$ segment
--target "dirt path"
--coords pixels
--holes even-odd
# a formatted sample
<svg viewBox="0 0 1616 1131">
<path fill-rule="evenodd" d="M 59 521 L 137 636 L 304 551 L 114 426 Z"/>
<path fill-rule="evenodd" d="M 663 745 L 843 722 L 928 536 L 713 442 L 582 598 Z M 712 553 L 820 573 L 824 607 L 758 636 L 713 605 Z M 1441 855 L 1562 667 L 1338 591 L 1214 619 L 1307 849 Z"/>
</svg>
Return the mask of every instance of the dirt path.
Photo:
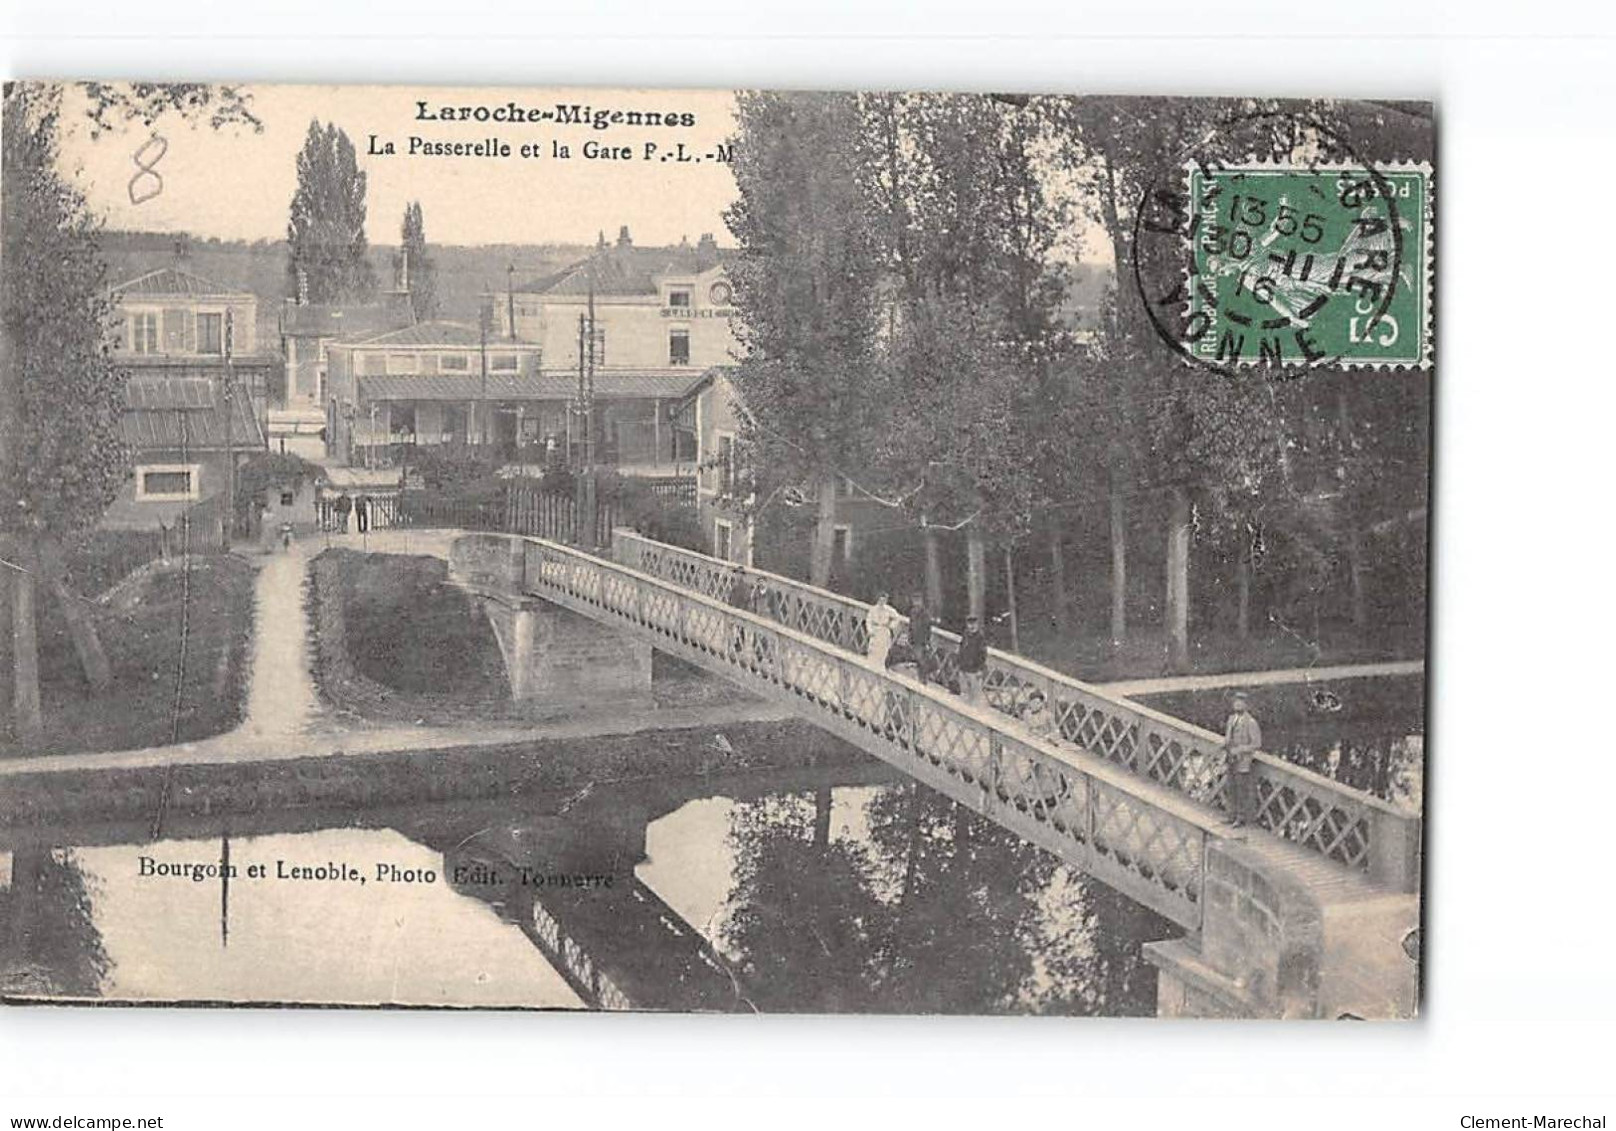
<svg viewBox="0 0 1616 1131">
<path fill-rule="evenodd" d="M 1125 697 L 1184 691 L 1212 690 L 1237 687 L 1247 688 L 1261 686 L 1330 681 L 1365 677 L 1418 675 L 1424 672 L 1424 660 L 1415 660 L 1349 665 L 1345 665 L 1132 680 L 1097 684 L 1104 692 Z"/>
<path fill-rule="evenodd" d="M 263 558 L 254 593 L 254 633 L 245 716 L 236 730 L 192 742 L 131 750 L 49 756 L 0 762 L 0 776 L 175 764 L 217 764 L 398 751 L 402 753 L 467 746 L 512 744 L 538 737 L 575 737 L 790 718 L 792 712 L 760 701 L 624 711 L 618 704 L 596 713 L 526 725 L 503 722 L 495 725 L 415 726 L 371 723 L 338 717 L 323 706 L 312 675 L 313 648 L 306 600 L 311 560 L 329 547 L 381 553 L 424 555 L 446 559 L 457 531 L 404 531 L 314 536 Z"/>
<path fill-rule="evenodd" d="M 294 545 L 290 550 L 268 556 L 259 572 L 255 586 L 254 619 L 248 690 L 244 721 L 236 730 L 215 740 L 244 741 L 284 739 L 301 735 L 319 718 L 320 700 L 312 678 L 308 619 L 305 601 L 310 555 L 302 546 Z"/>
</svg>

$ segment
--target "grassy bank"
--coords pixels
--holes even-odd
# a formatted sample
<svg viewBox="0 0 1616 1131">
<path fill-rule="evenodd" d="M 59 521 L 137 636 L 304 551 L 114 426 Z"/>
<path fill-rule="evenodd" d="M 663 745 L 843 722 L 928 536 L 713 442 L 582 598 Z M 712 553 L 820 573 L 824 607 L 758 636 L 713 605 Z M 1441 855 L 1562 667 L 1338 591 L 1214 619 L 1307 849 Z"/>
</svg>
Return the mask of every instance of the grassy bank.
<svg viewBox="0 0 1616 1131">
<path fill-rule="evenodd" d="M 512 702 L 503 657 L 488 618 L 468 594 L 448 582 L 446 562 L 430 556 L 368 554 L 338 549 L 325 551 L 313 563 L 309 602 L 316 640 L 315 677 L 320 694 L 339 711 L 368 721 L 446 725 L 528 721 L 532 708 Z M 654 652 L 652 697 L 661 706 L 696 706 L 750 699 L 745 692 L 673 657 Z"/>
<path fill-rule="evenodd" d="M 49 599 L 40 603 L 39 640 L 45 738 L 35 746 L 0 739 L 0 756 L 12 757 L 136 748 L 204 738 L 231 730 L 242 718 L 252 626 L 254 568 L 233 555 L 206 555 L 150 572 L 119 591 L 113 603 L 88 602 L 111 666 L 112 684 L 104 696 L 93 696 L 83 676 L 59 608 Z"/>
</svg>

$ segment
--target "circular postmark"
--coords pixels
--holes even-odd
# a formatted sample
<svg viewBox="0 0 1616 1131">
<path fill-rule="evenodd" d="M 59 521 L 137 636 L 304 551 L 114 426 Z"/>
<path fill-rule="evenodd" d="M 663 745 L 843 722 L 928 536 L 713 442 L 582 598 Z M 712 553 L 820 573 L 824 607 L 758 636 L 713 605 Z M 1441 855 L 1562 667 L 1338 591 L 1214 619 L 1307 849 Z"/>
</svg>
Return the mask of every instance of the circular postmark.
<svg viewBox="0 0 1616 1131">
<path fill-rule="evenodd" d="M 1271 380 L 1325 365 L 1345 367 L 1419 365 L 1426 363 L 1425 245 L 1429 186 L 1425 167 L 1379 168 L 1356 156 L 1349 143 L 1321 121 L 1292 114 L 1263 113 L 1230 117 L 1163 162 L 1135 209 L 1132 266 L 1139 297 L 1159 338 L 1192 363 L 1227 374 L 1258 368 Z"/>
</svg>

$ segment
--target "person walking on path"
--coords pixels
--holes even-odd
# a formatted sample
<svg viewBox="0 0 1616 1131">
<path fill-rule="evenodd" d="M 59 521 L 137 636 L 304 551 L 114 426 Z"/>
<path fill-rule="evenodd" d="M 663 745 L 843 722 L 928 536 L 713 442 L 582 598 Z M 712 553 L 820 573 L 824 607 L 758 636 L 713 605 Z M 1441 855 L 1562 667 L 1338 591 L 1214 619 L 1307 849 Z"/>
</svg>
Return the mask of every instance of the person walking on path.
<svg viewBox="0 0 1616 1131">
<path fill-rule="evenodd" d="M 868 636 L 866 655 L 875 664 L 884 666 L 902 618 L 889 602 L 889 595 L 884 591 L 879 593 L 876 602 L 869 610 L 864 621 Z"/>
<path fill-rule="evenodd" d="M 335 510 L 338 528 L 338 532 L 344 534 L 348 533 L 349 525 L 349 518 L 352 508 L 352 501 L 347 493 L 339 494 L 335 504 Z"/>
<path fill-rule="evenodd" d="M 961 697 L 974 706 L 984 706 L 984 685 L 987 647 L 979 617 L 972 615 L 967 618 L 965 630 L 961 635 L 957 655 Z"/>
<path fill-rule="evenodd" d="M 1242 827 L 1256 820 L 1255 780 L 1252 767 L 1253 756 L 1260 747 L 1262 740 L 1260 725 L 1248 709 L 1247 696 L 1237 692 L 1231 699 L 1231 712 L 1225 724 L 1224 745 L 1231 811 L 1228 822 L 1235 827 Z"/>
<path fill-rule="evenodd" d="M 362 495 L 357 498 L 354 507 L 358 533 L 365 534 L 369 529 L 369 502 L 367 497 Z"/>
</svg>

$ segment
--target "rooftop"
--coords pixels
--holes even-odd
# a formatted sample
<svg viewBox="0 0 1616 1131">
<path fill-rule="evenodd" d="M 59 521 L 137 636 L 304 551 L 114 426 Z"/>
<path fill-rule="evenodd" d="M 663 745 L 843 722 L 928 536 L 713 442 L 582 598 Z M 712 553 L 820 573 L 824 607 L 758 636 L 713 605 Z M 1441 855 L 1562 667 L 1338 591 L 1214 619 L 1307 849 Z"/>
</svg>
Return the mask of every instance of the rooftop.
<svg viewBox="0 0 1616 1131">
<path fill-rule="evenodd" d="M 352 343 L 356 345 L 373 346 L 423 346 L 478 347 L 482 340 L 480 328 L 468 324 L 436 319 L 393 330 Z M 534 343 L 508 341 L 490 336 L 489 345 L 507 349 L 524 347 L 537 348 Z"/>
<path fill-rule="evenodd" d="M 362 375 L 359 379 L 362 398 L 377 401 L 423 400 L 465 401 L 483 398 L 485 388 L 481 374 Z M 679 398 L 703 376 L 690 368 L 675 368 L 596 372 L 594 379 L 595 396 L 606 399 Z M 575 371 L 555 370 L 537 374 L 489 373 L 486 382 L 486 397 L 492 400 L 569 400 L 577 395 L 578 379 Z"/>
<path fill-rule="evenodd" d="M 121 297 L 132 295 L 185 295 L 196 296 L 239 295 L 243 297 L 251 297 L 249 293 L 238 288 L 230 288 L 177 267 L 163 267 L 146 273 L 112 287 L 112 292 Z"/>
<path fill-rule="evenodd" d="M 711 234 L 704 234 L 694 246 L 687 241 L 677 245 L 660 247 L 636 247 L 625 225 L 620 230 L 617 243 L 608 245 L 602 233 L 594 254 L 558 272 L 518 286 L 516 291 L 527 294 L 582 295 L 589 293 L 593 274 L 593 290 L 598 295 L 654 295 L 658 293 L 657 278 L 671 275 L 695 275 L 727 263 L 737 254 L 734 250 L 718 248 Z"/>
<path fill-rule="evenodd" d="M 230 402 L 228 418 L 219 382 L 201 377 L 137 374 L 130 377 L 125 387 L 125 409 L 120 419 L 124 442 L 138 451 L 161 450 L 224 450 L 227 428 L 232 450 L 264 448 L 265 438 L 246 391 L 238 386 Z"/>
<path fill-rule="evenodd" d="M 372 303 L 325 304 L 318 303 L 300 304 L 288 299 L 282 308 L 282 327 L 285 334 L 297 337 L 318 337 L 350 340 L 359 340 L 413 325 L 415 321 L 408 294 L 389 293 Z"/>
</svg>

